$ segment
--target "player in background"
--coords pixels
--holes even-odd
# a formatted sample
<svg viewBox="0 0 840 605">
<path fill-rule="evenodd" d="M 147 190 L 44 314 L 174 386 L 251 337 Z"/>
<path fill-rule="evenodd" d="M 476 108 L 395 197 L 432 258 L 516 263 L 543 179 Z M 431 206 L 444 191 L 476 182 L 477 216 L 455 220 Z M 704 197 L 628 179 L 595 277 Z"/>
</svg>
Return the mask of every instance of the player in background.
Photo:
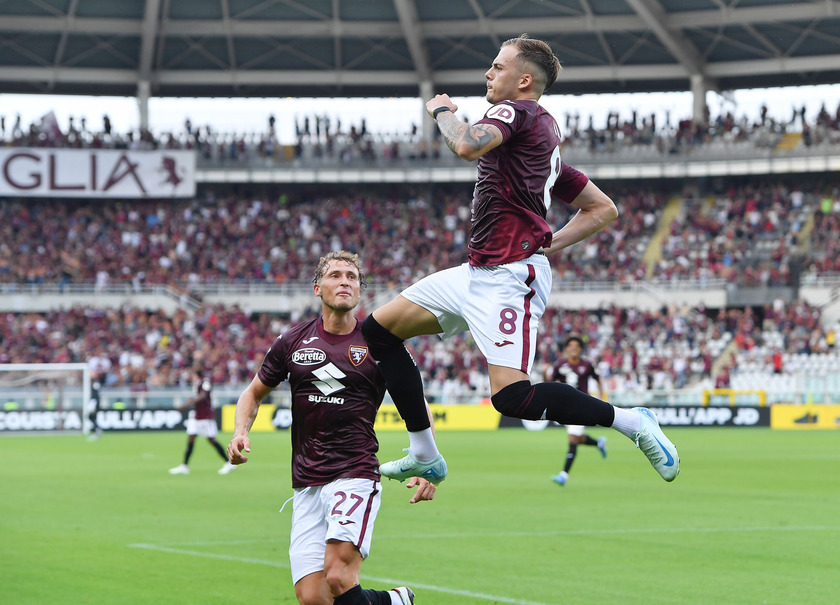
<svg viewBox="0 0 840 605">
<path fill-rule="evenodd" d="M 97 414 L 100 408 L 101 398 L 101 389 L 105 376 L 99 373 L 91 375 L 90 392 L 90 397 L 86 409 L 88 418 L 91 424 L 90 433 L 88 437 L 88 441 L 95 441 L 99 439 L 103 431 L 98 425 L 97 418 Z"/>
<path fill-rule="evenodd" d="M 561 66 L 547 43 L 523 36 L 505 41 L 486 74 L 487 99 L 492 105 L 478 123 L 469 126 L 454 115 L 457 107 L 445 93 L 436 96 L 425 104 L 450 150 L 467 161 L 477 160 L 478 177 L 472 202 L 468 263 L 428 275 L 367 317 L 362 328 L 372 356 L 378 361 L 389 391 L 409 431 L 409 455 L 381 466 L 382 475 L 399 480 L 415 475 L 442 478 L 447 471 L 426 417 L 422 378 L 403 341 L 422 334 L 452 335 L 468 329 L 488 362 L 492 405 L 502 414 L 521 419 L 548 419 L 564 424 L 611 427 L 633 439 L 665 481 L 672 481 L 679 471 L 678 452 L 660 428 L 653 413 L 643 407 L 625 411 L 558 382 L 531 384 L 529 377 L 534 360 L 537 329 L 551 290 L 551 269 L 547 256 L 595 234 L 618 216 L 614 202 L 581 172 L 561 162 L 561 133 L 555 120 L 537 101 L 555 80 Z M 547 209 L 555 199 L 571 204 L 579 210 L 557 233 L 546 223 Z"/>
<path fill-rule="evenodd" d="M 386 591 L 365 589 L 360 586 L 360 566 L 371 550 L 372 533 L 382 497 L 374 422 L 385 392 L 384 380 L 365 343 L 353 311 L 358 304 L 364 279 L 357 254 L 339 250 L 321 258 L 315 271 L 314 294 L 321 299 L 322 313 L 319 318 L 294 326 L 275 340 L 251 383 L 238 398 L 234 435 L 228 447 L 229 460 L 236 465 L 247 462 L 251 446 L 248 434 L 262 401 L 282 380 L 289 380 L 292 396 L 292 458 L 293 514 L 289 555 L 297 600 L 304 605 L 409 605 L 414 603 L 414 593 L 404 586 Z M 436 487 L 425 479 L 413 477 L 407 487 L 418 487 L 410 503 L 433 499 Z"/>
<path fill-rule="evenodd" d="M 195 369 L 194 374 L 196 395 L 177 407 L 182 410 L 191 408 L 186 421 L 186 430 L 188 438 L 183 463 L 169 470 L 169 474 L 190 474 L 189 461 L 192 455 L 195 441 L 198 435 L 204 436 L 224 460 L 224 465 L 219 469 L 218 474 L 225 475 L 237 468 L 229 462 L 225 449 L 216 439 L 218 429 L 212 407 L 211 398 L 212 385 L 209 379 L 205 378 L 200 369 Z"/>
<path fill-rule="evenodd" d="M 88 360 L 88 365 L 91 381 L 91 391 L 90 398 L 86 406 L 86 412 L 91 425 L 90 433 L 88 437 L 88 441 L 96 441 L 102 435 L 102 429 L 98 427 L 97 416 L 101 402 L 101 387 L 105 382 L 112 365 L 111 361 L 107 356 L 104 351 L 100 350 Z"/>
<path fill-rule="evenodd" d="M 563 357 L 559 358 L 546 377 L 547 380 L 554 380 L 568 384 L 584 393 L 588 393 L 590 378 L 597 381 L 600 398 L 606 400 L 606 394 L 602 380 L 591 361 L 582 357 L 584 345 L 583 340 L 575 335 L 567 339 L 563 348 Z M 566 425 L 569 444 L 564 469 L 551 479 L 562 486 L 566 484 L 573 463 L 576 457 L 578 445 L 587 445 L 597 447 L 603 458 L 607 457 L 606 436 L 601 436 L 597 440 L 586 434 L 584 425 Z"/>
</svg>

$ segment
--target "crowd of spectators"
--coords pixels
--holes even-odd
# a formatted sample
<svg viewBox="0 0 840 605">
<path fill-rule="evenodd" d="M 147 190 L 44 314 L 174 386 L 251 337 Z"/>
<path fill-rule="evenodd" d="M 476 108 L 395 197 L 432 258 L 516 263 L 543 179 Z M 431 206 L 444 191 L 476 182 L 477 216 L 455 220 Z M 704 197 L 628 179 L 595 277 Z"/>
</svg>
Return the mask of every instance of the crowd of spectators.
<svg viewBox="0 0 840 605">
<path fill-rule="evenodd" d="M 652 311 L 606 305 L 593 311 L 548 308 L 541 325 L 533 377 L 542 381 L 546 369 L 554 364 L 568 336 L 581 336 L 610 394 L 668 390 L 695 385 L 726 387 L 739 369 L 737 352 L 763 351 L 771 364 L 768 345 L 785 354 L 835 353 L 837 326 L 823 326 L 819 309 L 801 301 L 789 306 L 777 301 L 761 309 L 722 309 L 716 312 L 687 305 L 666 307 Z M 189 369 L 201 366 L 216 385 L 243 386 L 249 382 L 274 338 L 311 313 L 293 319 L 267 314 L 251 314 L 237 307 L 203 305 L 193 315 L 180 310 L 172 314 L 127 307 L 117 309 L 75 308 L 44 313 L 7 313 L 0 318 L 0 363 L 50 363 L 87 362 L 95 357 L 106 370 L 105 385 L 140 390 L 190 385 Z M 435 337 L 418 337 L 408 342 L 434 402 L 477 401 L 490 395 L 485 362 L 468 332 L 443 341 Z"/>
<path fill-rule="evenodd" d="M 0 200 L 0 289 L 9 290 L 12 285 L 89 283 L 100 289 L 111 284 L 162 284 L 196 292 L 201 284 L 230 283 L 293 283 L 309 281 L 310 260 L 339 247 L 359 252 L 367 260 L 369 282 L 389 288 L 405 285 L 437 270 L 465 261 L 470 191 L 465 187 L 436 190 L 434 203 L 421 193 L 406 192 L 393 196 L 348 193 L 320 199 L 270 201 L 234 198 L 172 201 Z M 552 257 L 556 281 L 560 286 L 576 282 L 619 282 L 723 279 L 743 286 L 790 285 L 792 259 L 801 264 L 806 275 L 825 275 L 839 270 L 840 190 L 829 194 L 767 184 L 733 189 L 711 198 L 684 192 L 681 210 L 661 244 L 661 260 L 644 259 L 668 200 L 680 192 L 603 185 L 616 201 L 621 218 L 593 237 Z M 560 227 L 571 216 L 570 207 L 558 201 L 550 208 L 549 223 Z"/>
<path fill-rule="evenodd" d="M 327 115 L 314 115 L 295 118 L 294 141 L 278 141 L 275 116 L 270 115 L 262 132 L 223 132 L 211 125 L 194 126 L 188 117 L 179 131 L 155 132 L 145 129 L 120 133 L 113 130 L 109 116 L 103 116 L 101 128 L 94 128 L 84 116 L 78 122 L 70 116 L 68 126 L 62 131 L 51 112 L 25 127 L 19 116 L 7 126 L 7 116 L 0 116 L 0 145 L 23 147 L 111 148 L 124 149 L 195 149 L 202 162 L 216 164 L 270 164 L 303 161 L 350 163 L 355 161 L 386 163 L 406 160 L 452 158 L 452 154 L 442 153 L 440 140 L 436 137 L 430 144 L 423 139 L 416 123 L 407 123 L 403 132 L 372 132 L 362 117 L 358 124 L 348 125 Z M 805 107 L 793 108 L 790 120 L 770 116 L 765 105 L 758 116 L 737 116 L 730 111 L 712 117 L 707 109 L 705 119 L 697 122 L 690 118 L 674 119 L 667 115 L 664 123 L 657 123 L 655 114 L 641 117 L 635 109 L 623 120 L 618 112 L 609 111 L 604 129 L 594 127 L 594 116 L 589 116 L 587 125 L 583 126 L 579 113 L 557 116 L 565 136 L 564 150 L 573 159 L 586 155 L 647 154 L 658 156 L 690 153 L 717 143 L 728 146 L 743 144 L 759 149 L 776 147 L 787 133 L 798 133 L 802 147 L 840 144 L 840 103 L 834 112 L 824 104 L 813 120 L 806 120 Z"/>
<path fill-rule="evenodd" d="M 657 279 L 687 278 L 705 280 L 716 277 L 745 286 L 782 286 L 791 284 L 791 262 L 798 262 L 804 227 L 820 203 L 820 191 L 765 184 L 756 187 L 732 188 L 724 194 L 709 198 L 690 195 L 684 196 L 681 213 L 672 220 L 668 235 L 662 242 L 661 259 L 652 275 Z M 838 212 L 840 212 L 840 197 L 835 194 Z M 811 231 L 811 239 L 817 232 Z"/>
<path fill-rule="evenodd" d="M 640 116 L 634 109 L 627 119 L 621 120 L 619 112 L 609 112 L 605 129 L 594 128 L 591 114 L 586 127 L 582 127 L 579 114 L 565 114 L 565 131 L 567 148 L 583 148 L 590 154 L 613 154 L 624 151 L 632 154 L 651 147 L 660 155 L 686 154 L 710 146 L 714 143 L 731 146 L 745 144 L 758 148 L 775 148 L 789 132 L 801 135 L 801 144 L 805 147 L 840 143 L 840 103 L 832 114 L 824 103 L 812 121 L 806 120 L 806 107 L 794 107 L 789 121 L 768 115 L 767 105 L 763 105 L 758 116 L 736 116 L 730 110 L 711 117 L 708 107 L 703 121 L 681 118 L 673 125 L 670 115 L 666 116 L 666 124 L 659 126 L 656 121 L 656 115 Z"/>
<path fill-rule="evenodd" d="M 203 306 L 191 316 L 181 309 L 170 316 L 160 310 L 151 311 L 128 307 L 116 309 L 75 308 L 44 313 L 7 313 L 0 320 L 1 363 L 87 363 L 92 357 L 107 360 L 108 371 L 104 381 L 107 386 L 127 386 L 138 389 L 191 384 L 190 368 L 202 367 L 216 384 L 243 384 L 249 382 L 255 370 L 254 360 L 260 360 L 276 335 L 280 334 L 286 324 L 269 315 L 250 315 L 235 307 Z"/>
<path fill-rule="evenodd" d="M 182 285 L 221 282 L 309 282 L 312 259 L 339 248 L 357 251 L 369 262 L 369 279 L 380 284 L 406 284 L 432 271 L 460 263 L 467 258 L 465 246 L 469 207 L 466 195 L 442 195 L 434 205 L 419 195 L 401 199 L 362 195 L 293 203 L 230 199 L 200 203 L 196 201 L 139 201 L 108 203 L 85 201 L 0 201 L 0 283 L 26 284 L 95 282 L 99 287 L 114 283 Z"/>
<path fill-rule="evenodd" d="M 561 285 L 570 282 L 593 281 L 626 282 L 646 279 L 647 272 L 644 255 L 669 196 L 668 191 L 623 187 L 614 191 L 607 189 L 607 193 L 615 200 L 620 219 L 578 245 L 571 247 L 552 256 L 552 265 L 555 270 L 555 281 Z M 564 204 L 554 203 L 549 210 L 549 224 L 562 225 L 570 218 L 570 207 Z"/>
</svg>

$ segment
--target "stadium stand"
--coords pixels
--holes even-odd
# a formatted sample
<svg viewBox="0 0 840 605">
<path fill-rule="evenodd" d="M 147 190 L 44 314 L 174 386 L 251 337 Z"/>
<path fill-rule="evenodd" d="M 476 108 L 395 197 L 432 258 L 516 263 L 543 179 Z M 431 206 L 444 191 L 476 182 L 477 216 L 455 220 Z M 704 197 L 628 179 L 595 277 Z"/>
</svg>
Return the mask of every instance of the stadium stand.
<svg viewBox="0 0 840 605">
<path fill-rule="evenodd" d="M 145 283 L 167 283 L 187 289 L 209 283 L 308 282 L 311 259 L 337 246 L 359 251 L 368 260 L 368 281 L 400 288 L 429 271 L 462 262 L 468 217 L 466 194 L 454 190 L 438 196 L 435 203 L 404 191 L 403 197 L 362 196 L 277 202 L 230 198 L 178 201 L 113 202 L 22 200 L 1 201 L 0 287 L 6 294 L 31 285 L 88 283 L 94 292 L 116 282 L 135 290 Z M 702 196 L 689 192 L 671 197 L 678 212 L 667 214 L 669 190 L 620 185 L 614 194 L 624 217 L 589 242 L 556 256 L 556 289 L 589 280 L 632 281 L 651 275 L 653 280 L 718 278 L 747 285 L 789 283 L 790 251 L 795 250 L 804 232 L 809 272 L 834 271 L 832 246 L 836 244 L 840 206 L 835 189 L 803 192 L 782 184 L 734 187 L 717 195 Z M 820 308 L 801 301 L 790 306 L 776 300 L 755 311 L 752 307 L 711 310 L 685 305 L 663 305 L 658 311 L 605 304 L 594 310 L 549 308 L 543 320 L 536 373 L 555 360 L 559 344 L 572 333 L 584 337 L 612 394 L 728 385 L 748 390 L 768 374 L 775 350 L 784 357 L 775 385 L 785 393 L 794 374 L 822 375 L 837 361 L 834 337 L 840 326 L 821 321 Z M 105 354 L 114 368 L 106 384 L 141 389 L 182 385 L 184 372 L 197 362 L 207 365 L 216 384 L 241 385 L 249 379 L 272 338 L 302 316 L 254 313 L 234 306 L 199 304 L 170 314 L 161 309 L 77 307 L 40 313 L 7 313 L 2 324 L 2 363 L 74 362 Z M 440 401 L 475 400 L 487 392 L 486 372 L 468 334 L 442 342 L 433 338 L 415 339 L 411 344 L 433 398 Z M 647 267 L 642 259 L 661 240 L 660 259 Z M 553 220 L 562 223 L 567 212 L 558 203 L 552 207 Z M 661 229 L 667 234 L 659 241 L 652 236 Z M 811 221 L 820 228 L 803 229 Z"/>
<path fill-rule="evenodd" d="M 307 282 L 310 258 L 339 247 L 351 249 L 370 259 L 369 280 L 394 287 L 407 284 L 431 271 L 464 262 L 470 190 L 466 187 L 439 192 L 434 202 L 408 190 L 392 198 L 373 193 L 297 200 L 223 199 L 117 202 L 16 199 L 0 201 L 0 290 L 14 292 L 15 285 L 89 283 L 100 289 L 110 284 L 168 284 L 190 291 L 202 284 Z M 837 272 L 840 194 L 822 187 L 803 192 L 780 184 L 731 188 L 724 193 L 703 198 L 691 192 L 681 195 L 666 188 L 605 187 L 617 203 L 622 218 L 579 246 L 573 247 L 553 258 L 558 284 L 588 281 L 624 282 L 645 279 L 655 282 L 720 279 L 747 286 L 790 285 L 792 258 L 815 277 Z M 644 262 L 657 229 L 666 231 L 656 261 Z M 551 222 L 562 225 L 570 214 L 564 204 L 553 204 Z M 667 199 L 676 200 L 674 220 L 662 220 Z"/>
<path fill-rule="evenodd" d="M 822 325 L 819 309 L 803 303 L 792 306 L 768 304 L 760 321 L 750 308 L 721 310 L 717 314 L 704 309 L 667 307 L 654 312 L 613 306 L 590 311 L 551 308 L 546 312 L 538 346 L 537 377 L 555 361 L 562 342 L 570 335 L 582 335 L 612 396 L 649 390 L 663 392 L 691 386 L 697 389 L 713 387 L 712 364 L 725 354 L 725 373 L 732 376 L 732 388 L 753 389 L 770 374 L 778 375 L 773 386 L 793 384 L 801 373 L 815 378 L 831 376 L 840 362 L 835 340 L 840 324 Z M 173 314 L 127 307 L 116 309 L 75 308 L 44 313 L 6 313 L 0 326 L 0 339 L 4 343 L 0 363 L 52 363 L 83 362 L 93 357 L 108 357 L 111 366 L 104 384 L 141 390 L 189 385 L 189 369 L 202 364 L 217 385 L 241 386 L 249 381 L 274 337 L 293 324 L 289 318 L 206 304 L 192 314 L 182 311 Z M 424 374 L 432 400 L 444 402 L 477 401 L 485 397 L 489 387 L 484 362 L 466 334 L 444 341 L 431 337 L 414 338 L 409 344 Z M 782 354 L 783 366 L 777 372 L 772 367 L 774 351 Z"/>
<path fill-rule="evenodd" d="M 441 154 L 440 140 L 435 138 L 429 147 L 414 123 L 407 123 L 401 132 L 369 132 L 363 117 L 357 125 L 343 125 L 339 119 L 315 115 L 296 122 L 295 140 L 278 141 L 272 115 L 263 132 L 223 132 L 212 125 L 194 126 L 187 117 L 182 130 L 174 132 L 142 129 L 120 133 L 112 130 L 109 119 L 104 115 L 101 128 L 92 127 L 85 116 L 77 124 L 72 116 L 64 133 L 48 114 L 24 127 L 18 114 L 10 127 L 5 126 L 7 118 L 3 115 L 0 145 L 12 147 L 47 147 L 138 150 L 179 149 L 196 150 L 201 166 L 230 165 L 284 165 L 377 163 L 382 164 L 433 160 L 439 163 L 456 163 L 450 153 Z M 724 150 L 730 154 L 751 153 L 764 149 L 776 152 L 827 149 L 840 143 L 840 107 L 840 103 L 833 114 L 823 105 L 819 113 L 806 120 L 803 111 L 793 107 L 793 118 L 786 120 L 766 115 L 736 117 L 730 112 L 713 117 L 707 115 L 705 123 L 695 123 L 690 117 L 677 119 L 674 123 L 656 124 L 654 115 L 638 118 L 635 111 L 622 122 L 618 113 L 608 113 L 605 128 L 595 129 L 590 115 L 588 128 L 580 128 L 580 115 L 565 115 L 565 154 L 579 162 L 595 159 L 682 157 L 690 155 L 712 157 Z"/>
</svg>

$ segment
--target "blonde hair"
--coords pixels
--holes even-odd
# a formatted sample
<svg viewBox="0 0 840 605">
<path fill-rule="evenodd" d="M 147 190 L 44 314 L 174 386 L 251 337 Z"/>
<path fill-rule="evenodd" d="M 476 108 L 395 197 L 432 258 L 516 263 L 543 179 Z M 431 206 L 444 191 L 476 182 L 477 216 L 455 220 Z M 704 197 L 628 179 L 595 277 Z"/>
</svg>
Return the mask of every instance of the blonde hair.
<svg viewBox="0 0 840 605">
<path fill-rule="evenodd" d="M 547 43 L 541 40 L 531 38 L 525 33 L 516 38 L 512 38 L 502 43 L 501 48 L 513 44 L 518 50 L 518 58 L 536 67 L 540 73 L 537 78 L 543 86 L 543 92 L 553 84 L 562 69 L 561 63 Z"/>
<path fill-rule="evenodd" d="M 330 262 L 334 260 L 339 260 L 347 262 L 353 265 L 357 270 L 359 274 L 359 280 L 362 288 L 366 287 L 365 275 L 362 269 L 358 254 L 342 250 L 338 251 L 333 251 L 322 257 L 320 259 L 314 274 L 313 283 L 319 283 L 325 272 Z"/>
</svg>

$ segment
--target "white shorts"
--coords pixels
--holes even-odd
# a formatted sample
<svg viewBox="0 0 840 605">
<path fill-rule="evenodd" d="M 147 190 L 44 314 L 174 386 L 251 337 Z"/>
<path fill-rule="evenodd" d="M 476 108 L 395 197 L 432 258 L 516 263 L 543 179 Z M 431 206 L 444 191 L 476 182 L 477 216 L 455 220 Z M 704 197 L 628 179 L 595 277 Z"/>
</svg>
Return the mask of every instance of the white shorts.
<svg viewBox="0 0 840 605">
<path fill-rule="evenodd" d="M 196 419 L 194 411 L 191 411 L 185 423 L 186 431 L 188 436 L 196 435 L 209 438 L 215 438 L 218 430 L 215 419 Z"/>
<path fill-rule="evenodd" d="M 566 425 L 568 436 L 584 436 L 586 427 L 583 425 Z"/>
<path fill-rule="evenodd" d="M 381 501 L 381 483 L 367 479 L 338 479 L 326 485 L 296 489 L 293 501 L 293 517 L 289 552 L 293 582 L 297 583 L 304 576 L 323 570 L 327 540 L 335 540 L 353 543 L 365 559 L 369 555 L 374 525 Z"/>
<path fill-rule="evenodd" d="M 466 263 L 428 276 L 404 290 L 402 296 L 432 312 L 437 318 L 443 330 L 443 339 L 468 329 L 489 364 L 518 369 L 530 375 L 535 355 L 538 324 L 545 310 L 552 283 L 550 264 L 544 254 L 536 254 L 526 259 L 495 267 L 474 267 Z"/>
</svg>

